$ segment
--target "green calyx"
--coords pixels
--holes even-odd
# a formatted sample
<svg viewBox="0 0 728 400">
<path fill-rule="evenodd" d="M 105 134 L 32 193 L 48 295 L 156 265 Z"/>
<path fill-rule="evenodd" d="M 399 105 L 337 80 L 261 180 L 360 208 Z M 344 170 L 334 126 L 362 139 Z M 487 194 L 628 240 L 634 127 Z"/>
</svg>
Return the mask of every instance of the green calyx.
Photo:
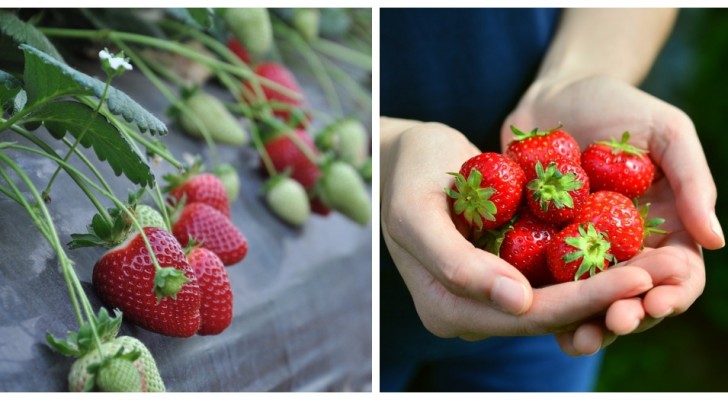
<svg viewBox="0 0 728 400">
<path fill-rule="evenodd" d="M 512 219 L 500 228 L 486 230 L 483 234 L 474 244 L 477 247 L 497 256 L 500 256 L 500 249 L 507 233 L 513 230 L 515 222 L 518 220 L 519 216 L 515 215 Z"/>
<path fill-rule="evenodd" d="M 609 141 L 599 141 L 596 143 L 608 146 L 612 149 L 611 150 L 612 154 L 626 153 L 630 155 L 639 155 L 646 154 L 650 151 L 636 147 L 627 143 L 630 137 L 629 132 L 625 131 L 622 135 L 619 141 L 613 138 Z"/>
<path fill-rule="evenodd" d="M 644 231 L 643 238 L 645 238 L 651 234 L 661 234 L 663 235 L 669 233 L 668 231 L 658 228 L 658 226 L 662 225 L 665 221 L 665 219 L 659 217 L 648 219 L 648 215 L 650 203 L 646 203 L 643 207 L 639 209 L 640 216 L 644 222 Z M 637 205 L 635 199 L 635 205 Z"/>
<path fill-rule="evenodd" d="M 97 246 L 110 248 L 118 245 L 126 240 L 133 226 L 132 222 L 125 210 L 115 207 L 107 210 L 111 220 L 107 220 L 99 214 L 95 214 L 92 218 L 91 224 L 87 226 L 87 233 L 79 234 L 77 233 L 71 234 L 72 241 L 68 245 L 70 249 L 74 249 L 84 247 L 93 247 Z M 144 188 L 129 194 L 126 207 L 132 211 L 136 208 L 136 204 L 139 199 L 144 193 Z"/>
<path fill-rule="evenodd" d="M 137 349 L 130 352 L 124 353 L 125 348 L 121 347 L 114 355 L 105 358 L 100 362 L 91 364 L 87 367 L 87 371 L 91 377 L 84 388 L 84 391 L 90 391 L 95 389 L 104 392 L 142 392 L 141 373 L 134 363 L 141 355 L 141 351 Z"/>
<path fill-rule="evenodd" d="M 527 188 L 533 192 L 534 200 L 537 200 L 542 211 L 546 212 L 550 204 L 553 204 L 555 208 L 560 209 L 567 207 L 574 208 L 573 199 L 570 193 L 583 187 L 584 183 L 576 179 L 576 174 L 572 172 L 564 174 L 559 171 L 556 164 L 551 162 L 545 170 L 540 162 L 537 162 L 535 169 L 538 177 L 528 183 Z"/>
<path fill-rule="evenodd" d="M 565 238 L 565 243 L 577 249 L 576 251 L 567 254 L 563 256 L 563 260 L 568 263 L 583 259 L 577 270 L 574 277 L 575 281 L 588 272 L 590 277 L 604 269 L 604 261 L 614 262 L 615 260 L 612 254 L 607 253 L 612 245 L 607 239 L 605 233 L 597 231 L 592 223 L 589 223 L 585 231 L 583 224 L 578 227 L 578 236 Z"/>
<path fill-rule="evenodd" d="M 96 347 L 96 343 L 93 338 L 92 326 L 88 323 L 84 323 L 80 327 L 78 332 L 69 332 L 65 339 L 59 339 L 47 332 L 46 339 L 49 345 L 55 350 L 64 355 L 74 357 L 81 357 L 93 351 Z M 116 336 L 120 328 L 122 320 L 122 313 L 118 309 L 114 309 L 114 317 L 111 317 L 105 308 L 101 308 L 98 314 L 95 318 L 95 326 L 101 343 L 111 342 Z"/>
<path fill-rule="evenodd" d="M 560 123 L 558 126 L 552 129 L 544 131 L 540 131 L 536 128 L 529 132 L 525 132 L 520 130 L 513 125 L 510 125 L 510 129 L 515 136 L 515 141 L 522 141 L 534 137 L 541 137 L 546 136 L 562 128 L 564 126 Z"/>
<path fill-rule="evenodd" d="M 453 190 L 449 188 L 445 188 L 445 192 L 450 198 L 454 199 L 453 207 L 456 214 L 462 214 L 470 225 L 475 227 L 480 231 L 483 226 L 483 219 L 490 221 L 495 221 L 495 216 L 497 213 L 497 207 L 490 199 L 497 191 L 491 187 L 483 188 L 479 187 L 482 181 L 482 173 L 473 167 L 467 179 L 462 174 L 453 172 L 447 173 L 455 177 L 455 185 L 457 190 Z"/>
<path fill-rule="evenodd" d="M 183 170 L 178 173 L 165 174 L 162 178 L 168 184 L 161 188 L 163 193 L 167 193 L 181 186 L 192 178 L 204 172 L 205 168 L 201 158 L 198 156 L 193 158 L 184 166 Z"/>
<path fill-rule="evenodd" d="M 189 279 L 184 275 L 184 271 L 171 267 L 163 267 L 155 272 L 154 283 L 154 289 L 158 303 L 163 297 L 172 296 L 175 300 L 177 294 L 185 283 L 189 282 Z"/>
</svg>

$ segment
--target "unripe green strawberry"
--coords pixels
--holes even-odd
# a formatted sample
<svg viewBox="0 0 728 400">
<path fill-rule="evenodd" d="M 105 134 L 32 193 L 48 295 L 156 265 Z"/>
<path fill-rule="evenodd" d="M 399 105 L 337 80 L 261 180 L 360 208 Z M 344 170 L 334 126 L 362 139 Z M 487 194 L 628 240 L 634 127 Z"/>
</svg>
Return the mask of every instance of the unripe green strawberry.
<svg viewBox="0 0 728 400">
<path fill-rule="evenodd" d="M 123 347 L 123 353 L 140 352 L 139 357 L 134 360 L 133 364 L 137 371 L 140 379 L 140 392 L 165 392 L 165 387 L 151 353 L 142 342 L 135 338 L 127 336 L 122 336 L 102 344 L 101 349 L 106 356 L 110 357 L 118 353 Z M 75 361 L 69 374 L 69 390 L 74 392 L 94 390 L 98 390 L 98 376 L 89 372 L 89 366 L 97 365 L 102 363 L 98 350 L 93 349 Z M 117 382 L 125 389 L 133 389 L 135 379 L 131 378 L 122 382 Z"/>
<path fill-rule="evenodd" d="M 231 204 L 237 199 L 240 191 L 240 180 L 236 169 L 230 164 L 225 163 L 219 165 L 212 171 L 220 180 L 223 184 L 228 194 L 228 200 Z"/>
<path fill-rule="evenodd" d="M 142 227 L 156 227 L 161 229 L 168 230 L 166 226 L 163 218 L 161 214 L 155 209 L 147 205 L 143 204 L 138 204 L 135 208 L 135 216 L 137 220 Z"/>
<path fill-rule="evenodd" d="M 298 182 L 284 175 L 277 175 L 269 180 L 266 184 L 265 193 L 266 202 L 274 213 L 286 222 L 296 226 L 304 224 L 309 217 L 311 211 L 308 196 L 303 186 Z"/>
<path fill-rule="evenodd" d="M 96 385 L 99 390 L 103 392 L 141 392 L 142 388 L 141 375 L 134 362 L 123 358 L 113 358 L 98 370 L 96 378 Z"/>
<path fill-rule="evenodd" d="M 365 128 L 361 122 L 353 118 L 348 118 L 334 124 L 316 137 L 316 144 L 323 150 L 331 150 L 342 160 L 350 164 L 356 168 L 361 168 L 366 161 L 368 156 L 368 149 L 369 137 Z"/>
<path fill-rule="evenodd" d="M 220 143 L 238 146 L 246 144 L 249 137 L 240 122 L 230 113 L 222 102 L 216 97 L 206 93 L 202 90 L 198 90 L 184 101 L 185 106 L 191 113 L 191 115 L 184 111 L 179 112 L 179 121 L 184 131 L 193 137 L 204 138 L 204 128 L 209 134 L 211 139 Z"/>
<path fill-rule="evenodd" d="M 363 165 L 360 167 L 359 171 L 363 179 L 368 182 L 371 182 L 372 178 L 372 161 L 371 157 L 367 157 L 367 158 Z"/>
<path fill-rule="evenodd" d="M 319 182 L 319 192 L 322 200 L 326 206 L 339 212 L 361 225 L 365 226 L 369 223 L 371 216 L 371 206 L 368 194 L 365 188 L 365 184 L 357 171 L 350 165 L 341 161 L 334 161 L 326 166 Z"/>
<path fill-rule="evenodd" d="M 310 41 L 315 40 L 318 36 L 320 15 L 320 11 L 318 9 L 306 8 L 300 8 L 295 11 L 293 19 L 293 25 L 305 40 Z"/>
<path fill-rule="evenodd" d="M 271 49 L 273 41 L 273 35 L 270 17 L 267 8 L 235 8 L 224 10 L 223 17 L 229 29 L 233 34 L 245 47 L 249 52 L 255 55 L 261 55 L 266 53 Z"/>
</svg>

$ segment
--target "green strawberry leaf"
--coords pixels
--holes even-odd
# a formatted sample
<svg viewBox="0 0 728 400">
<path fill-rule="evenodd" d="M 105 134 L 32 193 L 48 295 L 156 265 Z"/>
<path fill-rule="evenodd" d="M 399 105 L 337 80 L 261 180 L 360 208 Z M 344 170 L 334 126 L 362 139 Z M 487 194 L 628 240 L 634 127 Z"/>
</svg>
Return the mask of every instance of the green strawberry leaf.
<svg viewBox="0 0 728 400">
<path fill-rule="evenodd" d="M 26 121 L 42 121 L 52 136 L 59 140 L 63 138 L 67 132 L 78 139 L 82 132 L 86 131 L 81 140 L 81 145 L 87 148 L 92 147 L 100 161 L 107 161 L 117 176 L 123 174 L 132 182 L 138 185 L 152 187 L 155 181 L 148 165 L 140 155 L 135 152 L 126 138 L 103 116 L 94 112 L 91 108 L 81 103 L 69 101 L 48 103 L 27 117 Z"/>
<path fill-rule="evenodd" d="M 25 52 L 25 63 L 24 78 L 29 106 L 58 97 L 74 95 L 91 95 L 102 98 L 105 87 L 105 83 L 78 71 L 31 46 L 23 44 L 19 47 Z M 148 131 L 152 134 L 167 134 L 167 128 L 162 122 L 123 92 L 110 86 L 107 96 L 107 106 L 113 115 L 122 115 L 127 122 L 133 122 L 143 132 Z"/>
<path fill-rule="evenodd" d="M 0 70 L 0 110 L 4 110 L 10 107 L 14 103 L 17 96 L 22 89 L 22 84 L 14 77 L 6 72 Z"/>
<path fill-rule="evenodd" d="M 204 29 L 208 29 L 212 27 L 214 14 L 212 9 L 208 8 L 186 8 L 186 10 L 189 15 L 198 25 Z"/>
<path fill-rule="evenodd" d="M 15 45 L 12 51 L 17 53 L 17 44 L 27 44 L 43 52 L 59 62 L 64 63 L 63 58 L 46 36 L 42 33 L 33 25 L 23 21 L 13 14 L 5 12 L 0 12 L 0 35 L 7 37 L 15 43 Z"/>
</svg>

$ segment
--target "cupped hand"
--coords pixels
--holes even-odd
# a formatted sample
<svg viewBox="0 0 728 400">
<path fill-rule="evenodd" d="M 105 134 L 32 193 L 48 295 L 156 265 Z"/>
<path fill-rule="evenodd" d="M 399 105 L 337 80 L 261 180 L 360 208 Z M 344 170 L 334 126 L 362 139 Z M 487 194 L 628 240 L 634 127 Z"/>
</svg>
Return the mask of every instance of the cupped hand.
<svg viewBox="0 0 728 400">
<path fill-rule="evenodd" d="M 613 340 L 615 335 L 622 335 L 645 330 L 659 322 L 663 318 L 684 312 L 701 294 L 705 284 L 705 272 L 700 245 L 711 250 L 724 246 L 723 234 L 715 214 L 716 188 L 691 119 L 678 109 L 621 81 L 606 77 L 590 77 L 567 83 L 543 81 L 536 81 L 503 125 L 501 136 L 503 146 L 511 141 L 510 124 L 525 129 L 554 127 L 561 123 L 577 140 L 583 149 L 593 141 L 617 138 L 625 131 L 631 132 L 631 143 L 648 150 L 659 171 L 652 188 L 640 199 L 640 203 L 651 202 L 650 217 L 659 216 L 667 219 L 664 228 L 670 232 L 667 236 L 652 236 L 646 243 L 649 247 L 641 254 L 615 268 L 638 267 L 648 272 L 655 287 L 642 298 L 627 298 L 617 301 L 609 307 L 605 317 L 582 324 L 573 331 L 561 333 L 556 337 L 563 350 L 570 354 L 587 353 Z"/>
<path fill-rule="evenodd" d="M 598 316 L 603 316 L 611 305 L 620 299 L 631 298 L 645 292 L 652 287 L 652 279 L 645 269 L 627 266 L 605 272 L 587 280 L 533 290 L 526 279 L 517 269 L 495 256 L 473 246 L 467 239 L 467 228 L 455 226 L 444 190 L 454 182 L 447 172 L 458 171 L 464 161 L 481 152 L 460 133 L 442 124 L 417 124 L 396 137 L 388 151 L 382 151 L 381 173 L 382 183 L 381 203 L 382 231 L 389 251 L 413 299 L 420 318 L 429 331 L 440 337 L 460 337 L 471 341 L 496 336 L 532 335 L 571 331 Z"/>
</svg>

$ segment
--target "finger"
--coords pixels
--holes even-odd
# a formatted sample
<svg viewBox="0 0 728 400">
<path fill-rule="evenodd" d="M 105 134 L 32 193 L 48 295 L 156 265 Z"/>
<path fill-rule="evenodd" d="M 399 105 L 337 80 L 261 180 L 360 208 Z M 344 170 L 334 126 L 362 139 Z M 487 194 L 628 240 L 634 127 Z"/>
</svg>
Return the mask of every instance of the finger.
<svg viewBox="0 0 728 400">
<path fill-rule="evenodd" d="M 605 324 L 607 329 L 618 335 L 626 335 L 634 332 L 639 326 L 641 322 L 645 317 L 645 312 L 640 298 L 632 298 L 619 300 L 612 304 L 607 311 L 605 318 Z"/>
<path fill-rule="evenodd" d="M 631 267 L 625 267 L 603 272 L 585 280 L 560 284 L 534 290 L 534 298 L 530 309 L 519 317 L 499 312 L 489 312 L 483 303 L 464 299 L 448 306 L 447 314 L 454 321 L 466 321 L 470 336 L 482 332 L 487 332 L 491 335 L 536 335 L 573 329 L 585 321 L 604 314 L 611 304 L 620 299 L 638 296 L 653 287 L 648 273 L 639 268 Z"/>
<path fill-rule="evenodd" d="M 690 264 L 686 262 L 685 249 L 678 247 L 666 246 L 656 249 L 646 249 L 636 257 L 620 264 L 620 266 L 624 266 L 628 265 L 641 267 L 650 274 L 654 285 L 673 285 L 688 281 L 692 275 Z M 682 232 L 687 236 L 687 232 Z"/>
<path fill-rule="evenodd" d="M 698 296 L 694 294 L 691 285 L 683 284 L 685 285 L 674 285 L 660 286 L 653 289 L 643 298 L 643 306 L 646 313 L 653 318 L 663 318 L 678 315 L 687 310 L 697 298 Z"/>
<path fill-rule="evenodd" d="M 574 346 L 573 342 L 574 336 L 575 331 L 570 331 L 566 332 L 559 332 L 554 334 L 554 338 L 556 339 L 557 343 L 562 351 L 566 354 L 575 357 L 582 355 Z"/>
<path fill-rule="evenodd" d="M 613 268 L 584 280 L 559 284 L 540 289 L 534 291 L 534 303 L 530 310 L 524 315 L 531 315 L 544 325 L 556 327 L 571 322 L 580 322 L 596 315 L 603 314 L 611 304 L 618 300 L 637 296 L 645 292 L 653 287 L 650 275 L 641 268 L 625 266 L 618 268 Z"/>
<path fill-rule="evenodd" d="M 602 322 L 596 320 L 587 322 L 578 327 L 574 333 L 573 345 L 576 350 L 582 354 L 587 355 L 591 355 L 597 352 L 602 348 L 602 344 L 605 336 L 606 330 Z"/>
<path fill-rule="evenodd" d="M 396 215 L 390 216 L 390 220 L 419 221 L 427 221 L 426 227 L 421 224 L 407 224 L 399 226 L 396 239 L 401 246 L 407 250 L 445 287 L 454 294 L 482 301 L 490 300 L 509 313 L 518 314 L 523 313 L 531 305 L 532 293 L 529 283 L 519 271 L 501 259 L 474 246 L 457 231 L 450 216 L 445 195 L 441 193 L 433 194 L 422 200 L 423 207 L 404 207 L 393 209 Z"/>
<path fill-rule="evenodd" d="M 695 240 L 705 248 L 716 249 L 725 246 L 725 241 L 721 226 L 715 214 L 716 188 L 693 123 L 685 114 L 671 106 L 666 105 L 661 113 L 655 116 L 656 126 L 650 145 L 651 156 L 662 169 L 675 193 L 678 214 Z"/>
</svg>

